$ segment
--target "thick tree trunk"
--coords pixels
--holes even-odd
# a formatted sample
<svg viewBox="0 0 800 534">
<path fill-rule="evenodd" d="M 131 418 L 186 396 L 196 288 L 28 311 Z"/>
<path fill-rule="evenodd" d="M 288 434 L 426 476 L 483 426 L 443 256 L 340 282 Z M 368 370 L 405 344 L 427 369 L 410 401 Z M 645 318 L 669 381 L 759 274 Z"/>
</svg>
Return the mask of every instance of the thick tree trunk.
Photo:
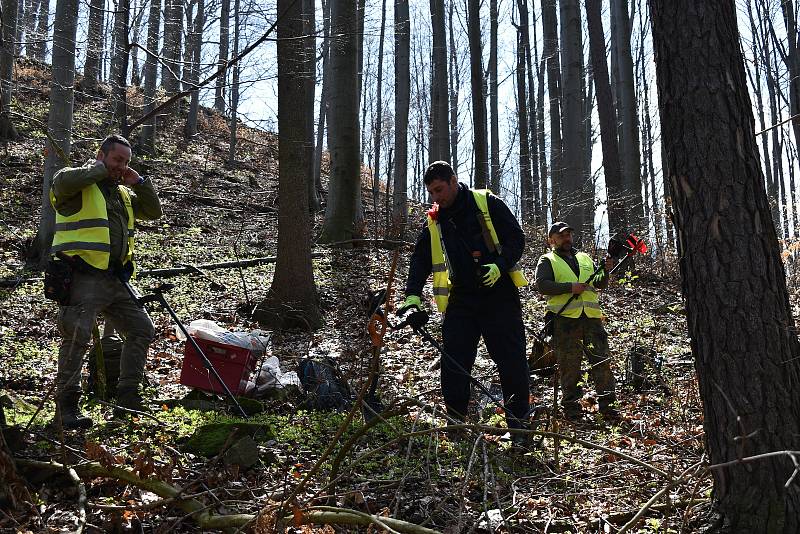
<svg viewBox="0 0 800 534">
<path fill-rule="evenodd" d="M 221 0 L 219 30 L 219 40 L 218 69 L 225 69 L 228 61 L 230 37 L 230 0 Z M 226 101 L 225 103 L 226 91 L 225 84 L 227 79 L 227 75 L 223 75 L 216 78 L 214 107 L 220 114 L 224 115 L 226 108 Z"/>
<path fill-rule="evenodd" d="M 330 5 L 332 0 L 323 0 L 322 8 L 323 18 L 322 68 L 322 85 L 320 99 L 319 117 L 317 125 L 316 140 L 314 156 L 314 179 L 313 183 L 314 191 L 313 197 L 319 199 L 318 191 L 322 191 L 321 174 L 322 157 L 326 120 L 329 105 L 328 100 L 329 87 L 330 83 L 329 53 L 330 47 Z M 318 200 L 316 204 L 310 203 L 310 209 L 317 211 L 321 208 Z"/>
<path fill-rule="evenodd" d="M 180 65 L 182 48 L 184 7 L 183 0 L 165 0 L 164 19 L 163 59 L 161 73 L 161 83 L 163 88 L 169 96 L 180 91 L 181 70 Z"/>
<path fill-rule="evenodd" d="M 550 124 L 550 165 L 552 201 L 551 210 L 553 221 L 562 217 L 560 202 L 561 193 L 563 189 L 563 143 L 561 133 L 561 71 L 559 55 L 558 24 L 555 0 L 541 0 L 543 35 L 543 59 L 546 63 Z"/>
<path fill-rule="evenodd" d="M 784 486 L 795 469 L 789 458 L 781 456 L 762 459 L 756 465 L 735 463 L 743 457 L 800 448 L 800 356 L 775 229 L 772 224 L 754 132 L 752 111 L 738 36 L 735 5 L 727 0 L 652 0 L 653 33 L 663 142 L 681 249 L 681 269 L 689 330 L 703 405 L 707 452 L 710 464 L 734 463 L 712 469 L 714 480 L 713 502 L 722 519 L 720 531 L 736 533 L 795 533 L 800 531 L 800 485 Z"/>
<path fill-rule="evenodd" d="M 528 139 L 531 176 L 531 203 L 532 209 L 531 222 L 537 226 L 542 224 L 541 219 L 542 207 L 540 201 L 540 176 L 538 143 L 537 138 L 540 128 L 538 124 L 536 111 L 540 104 L 536 97 L 536 91 L 529 29 L 531 25 L 527 0 L 518 0 L 517 3 L 520 15 L 528 87 L 529 117 Z M 533 24 L 535 34 L 536 25 Z"/>
<path fill-rule="evenodd" d="M 643 210 L 638 115 L 634 81 L 630 34 L 631 34 L 627 0 L 610 0 L 611 16 L 614 21 L 612 43 L 612 58 L 617 78 L 615 85 L 618 111 L 620 158 L 623 184 L 625 188 L 625 200 L 630 230 L 640 232 L 646 228 L 646 222 L 643 218 Z"/>
<path fill-rule="evenodd" d="M 489 77 L 490 126 L 490 189 L 495 192 L 500 192 L 500 170 L 499 125 L 498 71 L 498 11 L 497 0 L 490 0 L 490 24 Z"/>
<path fill-rule="evenodd" d="M 316 167 L 314 158 L 316 153 L 316 149 L 314 133 L 314 109 L 316 82 L 315 70 L 316 46 L 315 0 L 302 0 L 304 34 L 312 37 L 303 40 L 304 50 L 303 52 L 309 62 L 308 69 L 308 75 L 303 79 L 307 87 L 305 94 L 306 101 L 303 105 L 310 110 L 305 116 L 307 137 L 306 142 L 311 151 L 311 158 L 307 165 L 308 175 L 306 181 L 309 213 L 314 213 L 320 210 L 320 200 L 318 190 L 316 186 Z"/>
<path fill-rule="evenodd" d="M 604 175 L 607 193 L 609 232 L 612 236 L 618 232 L 624 232 L 627 227 L 626 215 L 627 213 L 624 201 L 624 191 L 621 177 L 619 155 L 617 141 L 617 124 L 607 66 L 605 40 L 602 24 L 602 0 L 585 0 L 593 75 L 596 89 L 598 113 L 600 125 Z"/>
<path fill-rule="evenodd" d="M 112 86 L 113 112 L 113 118 L 115 126 L 123 135 L 127 135 L 127 76 L 129 51 L 128 36 L 130 5 L 129 0 L 119 0 L 115 14 L 114 31 L 114 47 L 110 78 Z"/>
<path fill-rule="evenodd" d="M 48 130 L 56 146 L 49 139 L 46 143 L 47 155 L 42 183 L 41 211 L 39 225 L 31 259 L 42 269 L 48 261 L 54 228 L 55 215 L 49 199 L 50 181 L 57 170 L 69 163 L 67 159 L 70 154 L 74 96 L 75 56 L 78 10 L 79 0 L 57 0 L 53 38 L 53 47 L 52 80 L 49 99 Z"/>
<path fill-rule="evenodd" d="M 431 93 L 431 127 L 429 143 L 429 162 L 440 160 L 451 161 L 448 120 L 447 53 L 445 30 L 445 21 L 444 0 L 430 0 L 430 4 L 432 28 L 432 70 Z"/>
<path fill-rule="evenodd" d="M 0 19 L 0 140 L 11 140 L 16 139 L 18 135 L 10 115 L 13 83 L 13 72 L 15 52 L 15 39 L 17 31 L 18 9 L 18 0 L 2 0 L 2 13 Z"/>
<path fill-rule="evenodd" d="M 156 85 L 157 69 L 156 58 L 154 54 L 158 47 L 160 24 L 160 16 L 161 0 L 150 0 L 150 8 L 148 22 L 147 48 L 151 53 L 146 56 L 144 70 L 144 99 L 145 103 L 144 114 L 151 113 L 156 105 Z M 141 144 L 145 152 L 149 154 L 155 154 L 156 117 L 152 115 L 142 127 Z"/>
<path fill-rule="evenodd" d="M 99 79 L 100 58 L 102 54 L 102 31 L 103 25 L 105 0 L 91 0 L 89 7 L 89 13 L 86 58 L 83 74 L 83 89 L 87 91 L 92 91 L 96 89 Z"/>
<path fill-rule="evenodd" d="M 582 57 L 583 53 L 580 10 L 577 0 L 559 0 L 561 37 L 562 97 L 563 164 L 562 187 L 559 202 L 560 206 L 559 219 L 565 220 L 576 230 L 578 240 L 587 237 L 578 231 L 586 227 L 585 212 L 587 203 L 584 162 L 584 127 L 582 79 Z"/>
<path fill-rule="evenodd" d="M 482 53 L 480 19 L 480 0 L 468 0 L 468 35 L 470 55 L 471 88 L 472 104 L 473 132 L 474 158 L 474 187 L 479 188 L 487 188 L 489 175 L 488 171 L 489 163 L 485 93 L 482 62 Z"/>
<path fill-rule="evenodd" d="M 399 229 L 398 236 L 404 236 L 407 218 L 408 178 L 407 162 L 408 158 L 408 130 L 410 99 L 410 28 L 409 5 L 408 0 L 395 0 L 395 117 L 395 145 L 393 208 L 393 225 Z"/>
<path fill-rule="evenodd" d="M 304 40 L 314 39 L 308 32 L 307 15 L 303 10 L 311 4 L 287 0 L 278 0 L 278 12 L 283 15 L 278 24 L 278 117 L 279 139 L 279 195 L 282 203 L 278 215 L 278 257 L 274 278 L 267 297 L 256 312 L 256 317 L 273 326 L 288 328 L 318 328 L 322 323 L 311 260 L 311 225 L 308 206 L 307 182 L 312 175 L 313 146 L 307 142 L 313 135 L 308 117 L 313 117 L 313 107 L 307 105 L 308 79 L 313 76 L 313 54 L 309 57 L 307 43 L 296 43 L 297 38 L 305 36 Z"/>
<path fill-rule="evenodd" d="M 182 76 L 180 87 L 181 91 L 189 90 L 191 81 L 193 74 L 193 69 L 194 45 L 192 41 L 194 31 L 193 29 L 194 25 L 195 9 L 199 0 L 191 0 L 184 3 L 184 18 L 186 31 L 185 38 L 185 43 L 180 60 Z"/>
<path fill-rule="evenodd" d="M 35 43 L 32 52 L 34 58 L 41 62 L 46 60 L 48 48 L 47 49 L 48 37 L 50 0 L 39 0 L 39 8 L 35 21 Z"/>
<path fill-rule="evenodd" d="M 337 73 L 331 80 L 329 107 L 328 145 L 330 156 L 330 169 L 329 190 L 325 218 L 319 242 L 329 243 L 352 239 L 355 230 L 353 223 L 360 191 L 359 131 L 358 112 L 359 108 L 358 91 L 352 90 L 358 81 L 358 58 L 357 13 L 355 4 L 350 0 L 332 0 L 331 13 L 331 28 L 333 37 L 330 60 L 332 73 Z"/>
</svg>

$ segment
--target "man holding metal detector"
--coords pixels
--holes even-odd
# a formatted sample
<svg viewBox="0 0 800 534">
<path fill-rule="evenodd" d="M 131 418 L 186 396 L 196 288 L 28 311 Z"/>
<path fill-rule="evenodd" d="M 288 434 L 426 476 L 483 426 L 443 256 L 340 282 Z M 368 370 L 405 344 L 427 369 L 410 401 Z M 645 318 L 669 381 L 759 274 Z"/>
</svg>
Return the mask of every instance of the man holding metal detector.
<svg viewBox="0 0 800 534">
<path fill-rule="evenodd" d="M 161 204 L 151 181 L 128 166 L 132 154 L 131 145 L 124 137 L 115 134 L 107 137 L 102 143 L 95 160 L 81 167 L 60 169 L 51 181 L 50 201 L 56 212 L 55 230 L 51 252 L 55 256 L 48 266 L 45 283 L 45 295 L 59 303 L 58 327 L 63 339 L 59 352 L 56 385 L 56 421 L 60 418 L 64 428 L 90 428 L 94 422 L 80 411 L 82 362 L 92 337 L 97 315 L 103 313 L 105 320 L 126 338 L 122 349 L 120 375 L 117 390 L 117 406 L 138 411 L 146 411 L 139 389 L 143 377 L 147 350 L 155 335 L 153 323 L 146 312 L 132 297 L 125 285 L 134 272 L 134 219 L 153 220 L 163 216 Z"/>
<path fill-rule="evenodd" d="M 616 408 L 615 380 L 611 369 L 608 336 L 602 324 L 603 313 L 599 304 L 597 291 L 608 287 L 609 275 L 619 256 L 647 250 L 645 244 L 634 236 L 629 236 L 628 244 L 623 245 L 617 237 L 611 239 L 608 254 L 601 269 L 596 269 L 590 255 L 573 249 L 573 228 L 564 222 L 556 222 L 549 227 L 548 238 L 552 250 L 539 258 L 536 274 L 536 285 L 539 291 L 547 297 L 547 313 L 545 317 L 545 330 L 552 334 L 552 343 L 558 362 L 562 395 L 562 409 L 566 418 L 575 421 L 580 421 L 582 409 L 579 402 L 583 394 L 579 384 L 582 358 L 585 353 L 590 366 L 589 373 L 595 384 L 600 412 L 606 419 L 614 420 L 620 418 Z"/>
<path fill-rule="evenodd" d="M 448 416 L 457 421 L 463 421 L 467 413 L 471 382 L 488 394 L 485 387 L 470 375 L 477 353 L 478 342 L 482 335 L 490 356 L 498 367 L 508 428 L 525 428 L 529 405 L 528 368 L 525 353 L 526 343 L 518 287 L 527 285 L 527 281 L 516 265 L 523 253 L 525 238 L 517 220 L 503 201 L 486 190 L 473 190 L 458 182 L 452 167 L 446 162 L 438 161 L 429 165 L 423 178 L 434 205 L 427 215 L 427 223 L 420 233 L 411 260 L 406 289 L 406 300 L 397 313 L 400 317 L 412 308 L 417 310 L 405 321 L 432 343 L 437 344 L 424 328 L 428 315 L 422 310 L 421 293 L 429 275 L 433 273 L 433 293 L 437 308 L 444 316 L 442 330 L 444 344 L 441 363 L 441 383 Z M 513 434 L 512 438 L 518 443 L 524 441 L 524 434 Z"/>
</svg>

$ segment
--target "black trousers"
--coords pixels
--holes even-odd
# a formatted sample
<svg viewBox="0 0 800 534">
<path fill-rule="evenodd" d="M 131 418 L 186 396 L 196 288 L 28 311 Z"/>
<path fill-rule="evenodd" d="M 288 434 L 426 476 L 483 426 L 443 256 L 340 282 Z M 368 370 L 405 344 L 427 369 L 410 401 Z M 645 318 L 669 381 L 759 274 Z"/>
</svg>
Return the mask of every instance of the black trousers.
<svg viewBox="0 0 800 534">
<path fill-rule="evenodd" d="M 451 358 L 442 356 L 441 375 L 442 391 L 448 413 L 452 418 L 463 419 L 466 414 L 470 396 L 470 374 L 477 355 L 477 346 L 482 335 L 491 358 L 497 366 L 503 393 L 508 427 L 521 428 L 529 409 L 529 373 L 526 355 L 526 341 L 518 290 L 508 276 L 504 275 L 491 290 L 461 291 L 456 287 L 451 292 L 443 324 L 444 349 Z"/>
</svg>

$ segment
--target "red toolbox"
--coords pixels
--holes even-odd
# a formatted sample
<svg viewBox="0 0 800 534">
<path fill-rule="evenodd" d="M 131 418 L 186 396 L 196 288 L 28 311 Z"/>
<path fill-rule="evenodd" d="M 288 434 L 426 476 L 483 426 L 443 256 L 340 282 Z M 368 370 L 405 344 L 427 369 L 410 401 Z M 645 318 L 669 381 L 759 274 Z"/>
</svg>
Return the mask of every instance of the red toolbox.
<svg viewBox="0 0 800 534">
<path fill-rule="evenodd" d="M 249 349 L 200 338 L 193 338 L 216 370 L 222 380 L 234 395 L 240 395 L 244 393 L 247 382 L 256 365 L 256 359 Z M 197 352 L 189 340 L 185 344 L 185 350 L 180 379 L 181 384 L 213 392 L 224 393 L 224 389 L 205 366 L 202 358 Z"/>
</svg>

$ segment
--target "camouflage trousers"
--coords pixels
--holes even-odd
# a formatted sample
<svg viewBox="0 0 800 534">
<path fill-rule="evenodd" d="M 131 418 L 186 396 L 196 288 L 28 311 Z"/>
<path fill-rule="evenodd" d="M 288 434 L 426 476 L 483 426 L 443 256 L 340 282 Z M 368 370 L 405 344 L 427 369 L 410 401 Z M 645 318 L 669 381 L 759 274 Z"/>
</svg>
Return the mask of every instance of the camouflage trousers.
<svg viewBox="0 0 800 534">
<path fill-rule="evenodd" d="M 580 384 L 581 378 L 581 365 L 584 353 L 589 364 L 589 373 L 596 388 L 600 409 L 605 411 L 615 400 L 615 380 L 610 365 L 610 354 L 608 346 L 608 336 L 604 329 L 601 319 L 592 319 L 584 316 L 576 319 L 560 317 L 555 318 L 552 344 L 558 361 L 562 394 L 562 407 L 566 413 L 579 413 L 581 409 L 579 402 L 583 394 Z"/>
<path fill-rule="evenodd" d="M 59 306 L 58 329 L 63 339 L 59 351 L 56 384 L 58 398 L 65 394 L 81 393 L 81 373 L 84 357 L 92 340 L 92 334 L 98 314 L 102 314 L 107 322 L 125 338 L 121 356 L 118 389 L 137 388 L 143 377 L 148 348 L 155 335 L 154 326 L 146 311 L 135 303 L 120 280 L 112 273 L 86 272 L 74 271 L 69 306 Z"/>
</svg>

